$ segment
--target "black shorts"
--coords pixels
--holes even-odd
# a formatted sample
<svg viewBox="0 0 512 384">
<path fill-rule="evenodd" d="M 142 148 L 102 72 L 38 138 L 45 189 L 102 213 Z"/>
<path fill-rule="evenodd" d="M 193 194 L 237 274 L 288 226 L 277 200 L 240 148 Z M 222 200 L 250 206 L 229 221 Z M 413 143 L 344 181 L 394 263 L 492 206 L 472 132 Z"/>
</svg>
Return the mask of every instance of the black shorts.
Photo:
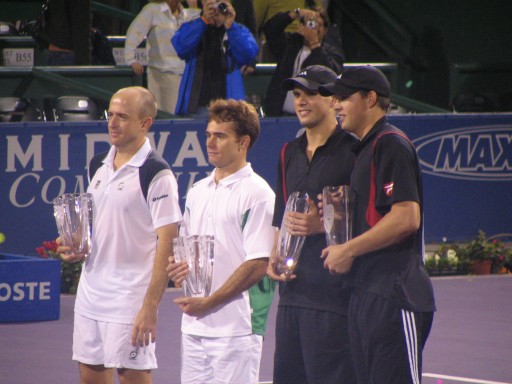
<svg viewBox="0 0 512 384">
<path fill-rule="evenodd" d="M 360 384 L 417 384 L 421 383 L 422 361 L 422 351 L 431 329 L 433 318 L 433 312 L 413 312 L 402 309 L 391 301 L 370 293 L 356 290 L 351 295 L 348 314 L 349 322 L 350 342 L 355 370 Z"/>
<path fill-rule="evenodd" d="M 277 313 L 276 326 L 276 346 L 275 350 L 273 384 L 355 384 L 356 380 L 349 346 L 347 316 L 330 312 L 294 307 L 280 306 Z"/>
</svg>

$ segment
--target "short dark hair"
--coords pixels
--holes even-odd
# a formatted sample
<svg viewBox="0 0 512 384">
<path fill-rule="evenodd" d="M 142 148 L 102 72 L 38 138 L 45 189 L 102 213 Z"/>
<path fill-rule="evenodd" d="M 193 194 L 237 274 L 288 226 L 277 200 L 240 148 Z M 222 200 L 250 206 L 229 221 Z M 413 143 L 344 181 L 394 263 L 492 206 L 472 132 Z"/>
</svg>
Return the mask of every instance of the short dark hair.
<svg viewBox="0 0 512 384">
<path fill-rule="evenodd" d="M 384 111 L 387 112 L 389 109 L 391 103 L 391 99 L 389 97 L 381 96 L 377 94 L 377 103 L 380 108 Z M 363 98 L 367 97 L 370 91 L 361 90 L 357 92 L 359 92 Z"/>
<path fill-rule="evenodd" d="M 219 123 L 224 122 L 235 122 L 235 132 L 239 138 L 246 135 L 250 137 L 249 149 L 255 144 L 260 132 L 260 126 L 258 114 L 254 106 L 242 100 L 227 99 L 218 99 L 210 102 L 208 109 L 209 113 L 208 122 L 214 121 Z"/>
</svg>

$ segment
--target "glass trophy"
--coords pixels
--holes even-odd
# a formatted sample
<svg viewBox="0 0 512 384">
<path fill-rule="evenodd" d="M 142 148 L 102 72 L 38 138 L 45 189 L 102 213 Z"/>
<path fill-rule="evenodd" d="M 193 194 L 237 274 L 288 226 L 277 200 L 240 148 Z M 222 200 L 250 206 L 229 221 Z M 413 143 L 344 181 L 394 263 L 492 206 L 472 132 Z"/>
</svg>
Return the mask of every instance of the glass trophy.
<svg viewBox="0 0 512 384">
<path fill-rule="evenodd" d="M 343 185 L 345 186 L 326 186 L 323 190 L 323 218 L 327 244 L 327 246 L 345 243 L 352 238 L 352 222 L 353 218 L 351 213 L 352 193 L 349 186 Z"/>
<path fill-rule="evenodd" d="M 71 248 L 69 252 L 79 256 L 87 257 L 90 253 L 91 247 L 91 239 L 93 212 L 93 198 L 92 194 L 86 193 L 80 193 L 76 194 L 64 194 L 58 197 L 53 200 L 54 215 L 59 235 L 64 245 Z"/>
<path fill-rule="evenodd" d="M 183 236 L 173 239 L 174 255 L 176 262 L 180 262 L 184 261 L 188 263 L 189 272 L 186 278 L 183 282 L 183 289 L 186 297 L 206 297 L 210 295 L 213 274 L 214 252 L 214 237 L 206 235 L 200 236 L 194 235 L 192 236 Z"/>
<path fill-rule="evenodd" d="M 309 211 L 308 194 L 304 192 L 293 192 L 290 196 L 287 202 L 284 216 L 281 224 L 281 228 L 278 240 L 276 252 L 276 259 L 273 264 L 275 273 L 284 278 L 290 277 L 293 273 L 296 266 L 305 240 L 305 236 L 291 235 L 286 225 L 288 219 L 287 217 L 287 213 L 292 212 L 307 213 Z"/>
</svg>

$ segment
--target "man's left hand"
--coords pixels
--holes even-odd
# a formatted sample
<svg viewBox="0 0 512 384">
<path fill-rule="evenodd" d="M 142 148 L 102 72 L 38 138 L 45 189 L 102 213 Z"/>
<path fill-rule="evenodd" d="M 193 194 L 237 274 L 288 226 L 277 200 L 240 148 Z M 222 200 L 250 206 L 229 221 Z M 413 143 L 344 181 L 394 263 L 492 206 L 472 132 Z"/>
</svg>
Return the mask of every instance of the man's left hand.
<svg viewBox="0 0 512 384">
<path fill-rule="evenodd" d="M 174 303 L 178 305 L 186 315 L 193 316 L 199 317 L 205 314 L 210 310 L 209 302 L 208 298 L 198 297 L 184 297 L 180 298 L 174 299 Z"/>
<path fill-rule="evenodd" d="M 152 343 L 156 342 L 157 321 L 157 312 L 152 310 L 146 309 L 143 306 L 136 316 L 133 327 L 132 333 L 132 337 L 131 341 L 133 346 L 148 346 L 150 342 Z"/>
</svg>

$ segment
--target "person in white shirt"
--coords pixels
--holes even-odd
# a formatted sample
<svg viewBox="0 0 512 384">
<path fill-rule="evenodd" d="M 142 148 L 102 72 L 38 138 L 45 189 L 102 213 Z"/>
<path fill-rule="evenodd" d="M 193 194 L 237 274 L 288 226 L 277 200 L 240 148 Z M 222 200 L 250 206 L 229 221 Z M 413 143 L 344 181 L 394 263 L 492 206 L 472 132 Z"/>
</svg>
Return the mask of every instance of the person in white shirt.
<svg viewBox="0 0 512 384">
<path fill-rule="evenodd" d="M 255 173 L 246 159 L 247 153 L 259 135 L 259 119 L 255 108 L 247 102 L 221 99 L 209 103 L 209 119 L 206 131 L 207 141 L 206 145 L 209 161 L 215 168 L 210 176 L 197 182 L 188 192 L 185 206 L 184 223 L 180 228 L 180 235 L 214 235 L 214 261 L 211 294 L 207 297 L 183 297 L 174 300 L 184 312 L 182 322 L 182 362 L 181 383 L 226 383 L 249 384 L 258 382 L 262 345 L 269 308 L 273 298 L 274 286 L 266 275 L 266 270 L 275 232 L 271 224 L 275 198 L 275 194 L 265 180 Z M 168 276 L 176 283 L 182 283 L 189 271 L 186 262 L 175 263 L 174 257 L 169 257 Z"/>
<path fill-rule="evenodd" d="M 120 90 L 112 96 L 108 111 L 108 130 L 112 146 L 108 152 L 96 155 L 89 164 L 89 185 L 87 192 L 92 194 L 94 200 L 91 253 L 85 259 L 76 297 L 73 342 L 73 360 L 79 361 L 80 383 L 113 383 L 116 368 L 120 384 L 151 384 L 151 369 L 157 368 L 155 352 L 158 307 L 168 282 L 166 270 L 168 256 L 172 253 L 172 239 L 178 235 L 177 223 L 183 219 L 178 202 L 177 183 L 166 161 L 153 151 L 146 134 L 153 123 L 157 111 L 155 97 L 144 87 L 129 87 Z M 65 253 L 71 249 L 62 245 L 58 249 L 64 261 L 73 262 L 84 260 L 83 256 Z"/>
<path fill-rule="evenodd" d="M 126 64 L 131 66 L 136 75 L 142 76 L 145 68 L 137 59 L 135 53 L 138 46 L 146 37 L 146 47 L 148 68 L 147 75 L 148 89 L 155 95 L 159 109 L 174 115 L 181 78 L 186 64 L 178 56 L 170 40 L 182 23 L 199 17 L 201 12 L 197 5 L 197 0 L 187 0 L 188 8 L 185 8 L 180 0 L 150 0 L 131 23 L 126 34 L 124 55 Z"/>
</svg>

